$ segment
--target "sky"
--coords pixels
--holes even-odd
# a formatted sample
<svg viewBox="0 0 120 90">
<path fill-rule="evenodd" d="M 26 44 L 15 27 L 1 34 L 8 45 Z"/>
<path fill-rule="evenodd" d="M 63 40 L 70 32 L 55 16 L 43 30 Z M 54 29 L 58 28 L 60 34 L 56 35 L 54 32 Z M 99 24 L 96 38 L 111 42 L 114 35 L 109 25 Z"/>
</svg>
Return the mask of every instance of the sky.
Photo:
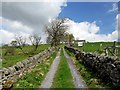
<svg viewBox="0 0 120 90">
<path fill-rule="evenodd" d="M 55 2 L 55 0 L 51 0 L 51 1 L 48 0 L 48 2 L 4 2 L 0 3 L 0 8 L 2 8 L 2 15 L 0 12 L 0 22 L 0 35 L 1 41 L 0 39 L 0 44 L 5 43 L 10 43 L 12 39 L 13 41 L 15 35 L 21 35 L 27 38 L 29 37 L 29 35 L 36 33 L 41 35 L 42 39 L 42 42 L 45 43 L 47 35 L 45 32 L 44 25 L 48 24 L 50 20 L 54 19 L 55 18 L 67 18 L 68 20 L 67 24 L 69 25 L 69 29 L 66 31 L 73 34 L 76 40 L 77 39 L 84 39 L 90 42 L 109 41 L 117 41 L 120 35 L 118 35 L 119 33 L 118 34 L 119 22 L 118 24 L 119 19 L 118 6 L 116 2 L 68 2 L 65 0 L 57 0 L 60 2 Z"/>
<path fill-rule="evenodd" d="M 85 21 L 92 22 L 96 21 L 97 25 L 99 25 L 101 28 L 101 32 L 100 32 L 101 34 L 112 33 L 112 32 L 114 29 L 114 27 L 113 27 L 115 23 L 116 19 L 114 18 L 116 18 L 117 10 L 114 12 L 112 12 L 108 11 L 112 8 L 111 6 L 113 5 L 113 1 L 112 3 L 103 2 L 105 3 L 101 2 L 93 2 L 95 3 L 91 2 L 68 2 L 67 5 L 68 6 L 64 8 L 60 14 L 60 17 L 68 17 L 76 22 L 83 22 Z M 114 3 L 116 6 L 117 9 L 117 4 Z M 112 27 L 111 25 L 112 23 Z"/>
</svg>

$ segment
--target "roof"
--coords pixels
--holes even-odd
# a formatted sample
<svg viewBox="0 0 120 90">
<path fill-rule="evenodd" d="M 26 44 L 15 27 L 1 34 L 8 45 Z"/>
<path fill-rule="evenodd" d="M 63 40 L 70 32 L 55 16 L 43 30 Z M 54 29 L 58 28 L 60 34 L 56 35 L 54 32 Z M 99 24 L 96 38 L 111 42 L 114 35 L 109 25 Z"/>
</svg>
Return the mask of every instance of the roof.
<svg viewBox="0 0 120 90">
<path fill-rule="evenodd" d="M 85 40 L 73 40 L 76 42 L 85 42 Z"/>
</svg>

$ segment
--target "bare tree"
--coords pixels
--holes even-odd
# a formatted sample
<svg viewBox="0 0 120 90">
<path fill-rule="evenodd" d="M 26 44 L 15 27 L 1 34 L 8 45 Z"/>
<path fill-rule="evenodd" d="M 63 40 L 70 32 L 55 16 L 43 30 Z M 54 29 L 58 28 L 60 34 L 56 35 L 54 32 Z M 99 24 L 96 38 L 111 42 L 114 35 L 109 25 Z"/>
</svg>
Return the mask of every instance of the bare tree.
<svg viewBox="0 0 120 90">
<path fill-rule="evenodd" d="M 24 54 L 28 54 L 24 52 L 23 47 L 25 46 L 26 42 L 26 38 L 23 38 L 23 36 L 17 36 L 16 34 L 15 39 L 17 42 L 18 46 Z"/>
<path fill-rule="evenodd" d="M 65 25 L 65 22 L 68 20 L 64 19 L 58 19 L 54 20 L 47 25 L 46 27 L 46 31 L 48 35 L 47 40 L 47 42 L 51 44 L 51 46 L 55 46 L 59 44 L 60 44 L 61 40 L 64 35 L 64 32 L 65 34 L 66 30 L 68 27 L 69 26 Z"/>
<path fill-rule="evenodd" d="M 31 35 L 29 38 L 32 44 L 35 48 L 34 47 L 34 51 L 36 51 L 38 47 L 41 42 L 39 41 L 41 41 L 41 37 L 37 34 L 33 34 L 35 35 Z"/>
</svg>

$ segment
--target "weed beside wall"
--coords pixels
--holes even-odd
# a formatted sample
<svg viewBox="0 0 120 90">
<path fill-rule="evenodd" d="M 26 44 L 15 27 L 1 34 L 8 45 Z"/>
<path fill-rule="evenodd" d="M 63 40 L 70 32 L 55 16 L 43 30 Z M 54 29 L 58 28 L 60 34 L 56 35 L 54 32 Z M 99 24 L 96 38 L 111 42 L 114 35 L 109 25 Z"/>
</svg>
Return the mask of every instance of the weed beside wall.
<svg viewBox="0 0 120 90">
<path fill-rule="evenodd" d="M 120 86 L 120 59 L 118 58 L 106 56 L 104 56 L 94 53 L 89 53 L 83 52 L 75 48 L 71 47 L 69 47 L 65 46 L 65 49 L 75 54 L 77 60 L 90 69 L 92 69 L 90 70 L 94 73 L 96 73 L 96 75 L 104 81 L 109 82 L 113 84 L 113 86 Z"/>
<path fill-rule="evenodd" d="M 21 77 L 21 76 L 26 74 L 26 72 L 30 72 L 31 69 L 39 63 L 43 62 L 43 60 L 45 60 L 50 57 L 51 53 L 52 55 L 56 49 L 55 47 L 51 47 L 53 48 L 49 48 L 38 54 L 32 57 L 29 57 L 29 58 L 17 63 L 16 65 L 6 68 L 2 68 L 0 71 L 1 76 L 2 74 L 1 78 L 1 81 L 0 82 L 3 82 L 1 83 L 3 87 L 1 88 L 8 88 L 12 87 L 13 83 L 17 81 L 17 79 Z"/>
</svg>

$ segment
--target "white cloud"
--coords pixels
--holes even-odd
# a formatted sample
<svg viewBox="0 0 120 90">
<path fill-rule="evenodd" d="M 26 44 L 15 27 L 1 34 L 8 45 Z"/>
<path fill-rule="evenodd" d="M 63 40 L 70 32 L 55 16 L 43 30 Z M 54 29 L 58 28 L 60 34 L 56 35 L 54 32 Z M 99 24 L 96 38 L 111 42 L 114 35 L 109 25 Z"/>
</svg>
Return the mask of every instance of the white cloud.
<svg viewBox="0 0 120 90">
<path fill-rule="evenodd" d="M 61 8 L 62 6 L 66 6 L 65 1 L 67 0 L 57 0 L 62 2 L 54 2 L 55 0 L 50 1 L 48 0 L 50 2 L 31 2 L 33 3 L 29 2 L 16 2 L 8 3 L 10 2 L 6 3 L 8 2 L 2 4 L 2 10 L 3 10 L 2 14 L 4 18 L 6 18 L 16 21 L 16 20 L 21 22 L 26 25 L 33 27 L 35 30 L 35 32 L 40 32 L 41 28 L 42 30 L 43 25 L 47 23 L 49 19 L 52 19 L 58 17 L 59 13 L 61 12 Z"/>
<path fill-rule="evenodd" d="M 6 28 L 4 29 L 10 32 L 19 34 L 20 32 L 29 33 L 27 34 L 32 34 L 33 33 L 33 29 L 30 27 L 21 23 L 22 22 L 10 20 L 9 19 L 1 18 L 2 20 L 2 25 L 3 23 L 2 27 L 3 26 L 2 28 Z"/>
<path fill-rule="evenodd" d="M 116 22 L 117 26 L 116 24 L 116 29 L 118 32 L 118 41 L 120 41 L 120 14 L 117 14 L 116 18 L 117 24 Z"/>
<path fill-rule="evenodd" d="M 61 12 L 62 8 L 63 7 L 67 6 L 66 1 L 68 0 L 59 0 L 56 2 L 55 2 L 56 0 L 53 0 L 49 1 L 49 0 L 46 2 L 47 1 L 43 2 L 45 1 L 39 2 L 3 2 L 2 5 L 2 16 L 4 20 L 2 20 L 3 22 L 3 28 L 4 28 L 6 29 L 2 29 L 5 31 L 9 33 L 9 32 L 15 34 L 15 33 L 19 34 L 17 33 L 22 33 L 23 36 L 23 33 L 27 35 L 32 33 L 36 33 L 41 35 L 42 39 L 42 41 L 46 42 L 45 41 L 46 39 L 46 35 L 43 29 L 44 29 L 44 25 L 48 23 L 50 20 L 51 19 L 58 17 L 60 12 Z"/>
<path fill-rule="evenodd" d="M 0 43 L 0 44 L 5 43 L 10 43 L 11 41 L 12 40 L 13 40 L 15 35 L 20 35 L 27 38 L 28 36 L 29 38 L 29 35 L 33 33 L 33 29 L 25 25 L 24 25 L 21 23 L 17 21 L 14 21 L 3 18 L 0 18 L 0 22 L 1 20 L 3 24 L 2 27 L 2 29 L 0 31 L 0 38 L 2 39 Z"/>
<path fill-rule="evenodd" d="M 118 18 L 119 14 L 116 15 L 116 20 L 118 20 Z"/>
<path fill-rule="evenodd" d="M 10 43 L 10 39 L 11 41 L 14 37 L 14 34 L 5 30 L 1 29 L 0 32 L 0 37 L 1 41 L 0 39 L 0 44 L 6 43 Z"/>
<path fill-rule="evenodd" d="M 108 10 L 108 12 L 114 12 L 118 11 L 118 7 L 117 3 L 113 3 L 112 5 L 112 9 Z"/>
<path fill-rule="evenodd" d="M 100 27 L 96 25 L 96 22 L 91 22 L 93 23 L 87 22 L 83 22 L 77 23 L 71 20 L 70 19 L 67 23 L 70 27 L 68 30 L 68 32 L 73 34 L 76 40 L 77 39 L 81 39 L 79 40 L 83 39 L 91 42 L 96 42 L 103 41 L 104 42 L 109 41 L 113 41 L 118 39 L 118 31 L 116 30 L 111 33 L 112 34 L 106 34 L 108 35 L 104 34 L 98 34 L 99 30 L 100 32 Z"/>
</svg>

